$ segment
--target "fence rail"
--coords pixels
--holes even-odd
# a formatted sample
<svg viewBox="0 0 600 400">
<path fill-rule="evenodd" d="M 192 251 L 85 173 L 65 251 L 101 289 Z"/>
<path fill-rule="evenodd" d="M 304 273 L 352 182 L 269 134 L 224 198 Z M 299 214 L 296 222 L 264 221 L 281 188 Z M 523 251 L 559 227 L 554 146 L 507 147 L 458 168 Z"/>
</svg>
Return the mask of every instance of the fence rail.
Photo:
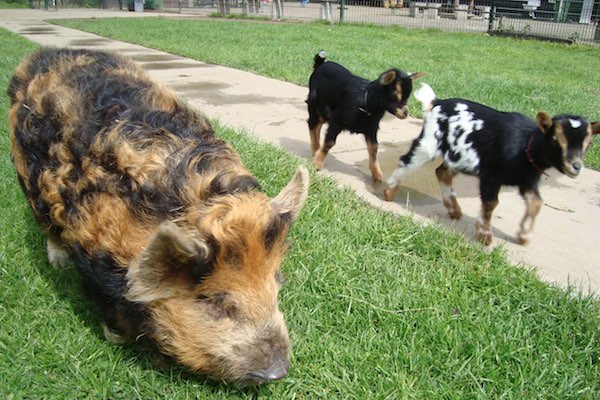
<svg viewBox="0 0 600 400">
<path fill-rule="evenodd" d="M 418 1 L 400 0 L 194 0 L 98 0 L 98 5 L 103 8 L 119 8 L 137 12 L 156 10 L 184 14 L 208 15 L 216 13 L 227 14 L 242 14 L 273 19 L 320 20 L 343 23 L 361 23 L 399 26 L 403 27 L 487 33 L 554 40 L 575 43 L 600 44 L 600 0 L 422 0 Z M 30 0 L 30 6 L 61 7 L 74 5 L 85 0 Z"/>
</svg>

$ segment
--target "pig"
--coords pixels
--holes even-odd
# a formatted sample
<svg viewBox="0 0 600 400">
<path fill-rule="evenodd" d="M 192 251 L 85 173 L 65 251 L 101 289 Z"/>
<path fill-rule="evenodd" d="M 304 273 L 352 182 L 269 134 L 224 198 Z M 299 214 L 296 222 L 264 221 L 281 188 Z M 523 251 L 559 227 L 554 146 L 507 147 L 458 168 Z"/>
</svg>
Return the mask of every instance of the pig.
<svg viewBox="0 0 600 400">
<path fill-rule="evenodd" d="M 35 218 L 47 238 L 48 260 L 55 267 L 70 262 L 82 276 L 83 284 L 98 312 L 106 339 L 116 344 L 129 344 L 143 339 L 193 372 L 221 380 L 257 384 L 282 379 L 289 371 L 290 339 L 278 301 L 281 265 L 287 249 L 286 236 L 308 197 L 309 171 L 302 165 L 278 195 L 271 199 L 261 191 L 258 183 L 229 144 L 216 137 L 208 119 L 176 96 L 174 91 L 158 83 L 129 58 L 110 52 L 47 48 L 28 56 L 17 68 L 8 86 L 11 154 L 19 182 Z"/>
</svg>

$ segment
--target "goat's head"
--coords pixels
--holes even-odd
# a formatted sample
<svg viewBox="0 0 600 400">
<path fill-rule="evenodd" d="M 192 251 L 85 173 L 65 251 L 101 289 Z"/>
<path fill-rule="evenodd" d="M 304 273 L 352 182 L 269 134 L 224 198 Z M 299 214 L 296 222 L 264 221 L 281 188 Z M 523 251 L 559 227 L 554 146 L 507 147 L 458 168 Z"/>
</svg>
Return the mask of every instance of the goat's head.
<svg viewBox="0 0 600 400">
<path fill-rule="evenodd" d="M 600 122 L 589 123 L 583 118 L 578 116 L 562 114 L 552 117 L 543 112 L 539 112 L 536 117 L 537 125 L 544 134 L 549 145 L 546 152 L 548 160 L 554 167 L 564 174 L 572 178 L 578 176 L 583 166 L 583 157 L 592 139 L 592 135 L 600 133 Z"/>
<path fill-rule="evenodd" d="M 396 69 L 391 69 L 381 74 L 378 80 L 379 84 L 383 89 L 384 94 L 381 100 L 384 104 L 385 109 L 392 114 L 401 119 L 405 119 L 408 115 L 408 108 L 407 103 L 412 91 L 412 81 L 417 79 L 425 75 L 424 73 L 420 72 L 410 74 Z"/>
</svg>

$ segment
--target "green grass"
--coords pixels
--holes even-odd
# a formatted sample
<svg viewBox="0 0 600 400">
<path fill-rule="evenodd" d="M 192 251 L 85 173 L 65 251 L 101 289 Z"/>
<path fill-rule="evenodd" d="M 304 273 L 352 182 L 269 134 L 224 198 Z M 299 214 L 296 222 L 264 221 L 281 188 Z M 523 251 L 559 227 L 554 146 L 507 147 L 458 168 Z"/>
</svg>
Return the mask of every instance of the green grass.
<svg viewBox="0 0 600 400">
<path fill-rule="evenodd" d="M 29 8 L 28 2 L 25 0 L 0 0 L 0 9 L 6 9 L 25 8 Z"/>
<path fill-rule="evenodd" d="M 256 399 L 597 399 L 600 392 L 599 301 L 571 290 L 564 291 L 541 282 L 529 271 L 511 266 L 499 249 L 489 254 L 442 228 L 427 227 L 371 208 L 349 190 L 339 190 L 333 181 L 313 174 L 309 201 L 290 235 L 291 248 L 282 269 L 286 280 L 281 292 L 281 308 L 287 320 L 293 345 L 292 370 L 283 381 L 260 387 L 240 388 L 198 378 L 140 348 L 113 346 L 104 341 L 94 312 L 81 289 L 80 280 L 72 268 L 52 269 L 47 262 L 44 241 L 21 194 L 9 156 L 6 95 L 0 98 L 0 280 L 0 396 L 8 398 L 97 399 Z M 282 150 L 258 142 L 246 134 L 216 126 L 220 135 L 232 143 L 271 197 L 289 180 L 299 161 Z M 0 29 L 0 91 L 4 93 L 9 77 L 20 59 L 36 48 L 24 39 Z"/>
<path fill-rule="evenodd" d="M 431 84 L 440 98 L 461 97 L 484 103 L 501 110 L 521 112 L 532 117 L 541 109 L 553 114 L 566 113 L 582 115 L 594 121 L 600 120 L 600 86 L 593 82 L 600 82 L 600 70 L 597 66 L 600 55 L 600 47 L 575 46 L 528 40 L 516 40 L 475 34 L 403 29 L 389 26 L 335 25 L 320 23 L 263 23 L 233 20 L 177 20 L 162 18 L 129 19 L 125 25 L 120 19 L 71 20 L 59 22 L 63 25 L 138 44 L 212 63 L 229 66 L 296 83 L 306 86 L 311 72 L 313 55 L 320 49 L 326 49 L 330 59 L 341 63 L 357 74 L 374 79 L 383 71 L 393 66 L 412 72 L 423 71 L 428 74 L 422 80 Z M 586 165 L 600 170 L 600 146 L 596 139 L 586 157 Z M 420 116 L 420 106 L 412 99 L 410 105 L 416 116 Z"/>
</svg>

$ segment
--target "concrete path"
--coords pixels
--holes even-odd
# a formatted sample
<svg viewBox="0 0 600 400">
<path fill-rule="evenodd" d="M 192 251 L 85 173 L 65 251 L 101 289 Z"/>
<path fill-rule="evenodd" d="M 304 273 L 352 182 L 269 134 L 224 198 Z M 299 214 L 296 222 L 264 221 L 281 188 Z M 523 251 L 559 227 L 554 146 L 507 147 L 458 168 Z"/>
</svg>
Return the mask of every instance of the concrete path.
<svg viewBox="0 0 600 400">
<path fill-rule="evenodd" d="M 158 15 L 120 11 L 82 10 L 44 11 L 40 10 L 0 10 L 0 26 L 45 46 L 81 47 L 116 51 L 129 55 L 139 62 L 156 78 L 172 87 L 195 107 L 211 117 L 216 117 L 224 124 L 233 128 L 241 128 L 261 139 L 286 149 L 305 160 L 310 158 L 306 104 L 307 88 L 229 68 L 206 64 L 166 53 L 46 23 L 46 19 L 120 16 L 131 17 Z M 586 168 L 575 181 L 552 170 L 549 177 L 542 178 L 541 190 L 545 203 L 538 217 L 530 245 L 526 246 L 516 244 L 515 235 L 525 210 L 524 203 L 514 188 L 501 191 L 500 201 L 493 218 L 494 246 L 504 246 L 510 259 L 516 264 L 522 263 L 536 267 L 542 279 L 563 286 L 574 285 L 586 292 L 600 293 L 600 251 L 596 244 L 596 230 L 600 222 L 600 173 Z M 433 171 L 436 165 L 430 165 L 404 181 L 393 202 L 383 202 L 381 193 L 384 187 L 372 184 L 367 165 L 367 150 L 362 136 L 343 133 L 325 162 L 324 173 L 333 177 L 342 185 L 350 187 L 373 206 L 402 215 L 411 215 L 417 220 L 425 223 L 438 222 L 473 239 L 473 226 L 480 206 L 476 179 L 459 175 L 455 181 L 455 188 L 465 217 L 457 222 L 450 221 L 440 200 L 439 188 Z M 380 161 L 386 178 L 396 166 L 398 159 L 420 131 L 421 121 L 416 119 L 398 120 L 388 116 L 382 121 L 380 133 Z M 307 74 L 311 72 L 312 54 L 307 54 Z"/>
</svg>

